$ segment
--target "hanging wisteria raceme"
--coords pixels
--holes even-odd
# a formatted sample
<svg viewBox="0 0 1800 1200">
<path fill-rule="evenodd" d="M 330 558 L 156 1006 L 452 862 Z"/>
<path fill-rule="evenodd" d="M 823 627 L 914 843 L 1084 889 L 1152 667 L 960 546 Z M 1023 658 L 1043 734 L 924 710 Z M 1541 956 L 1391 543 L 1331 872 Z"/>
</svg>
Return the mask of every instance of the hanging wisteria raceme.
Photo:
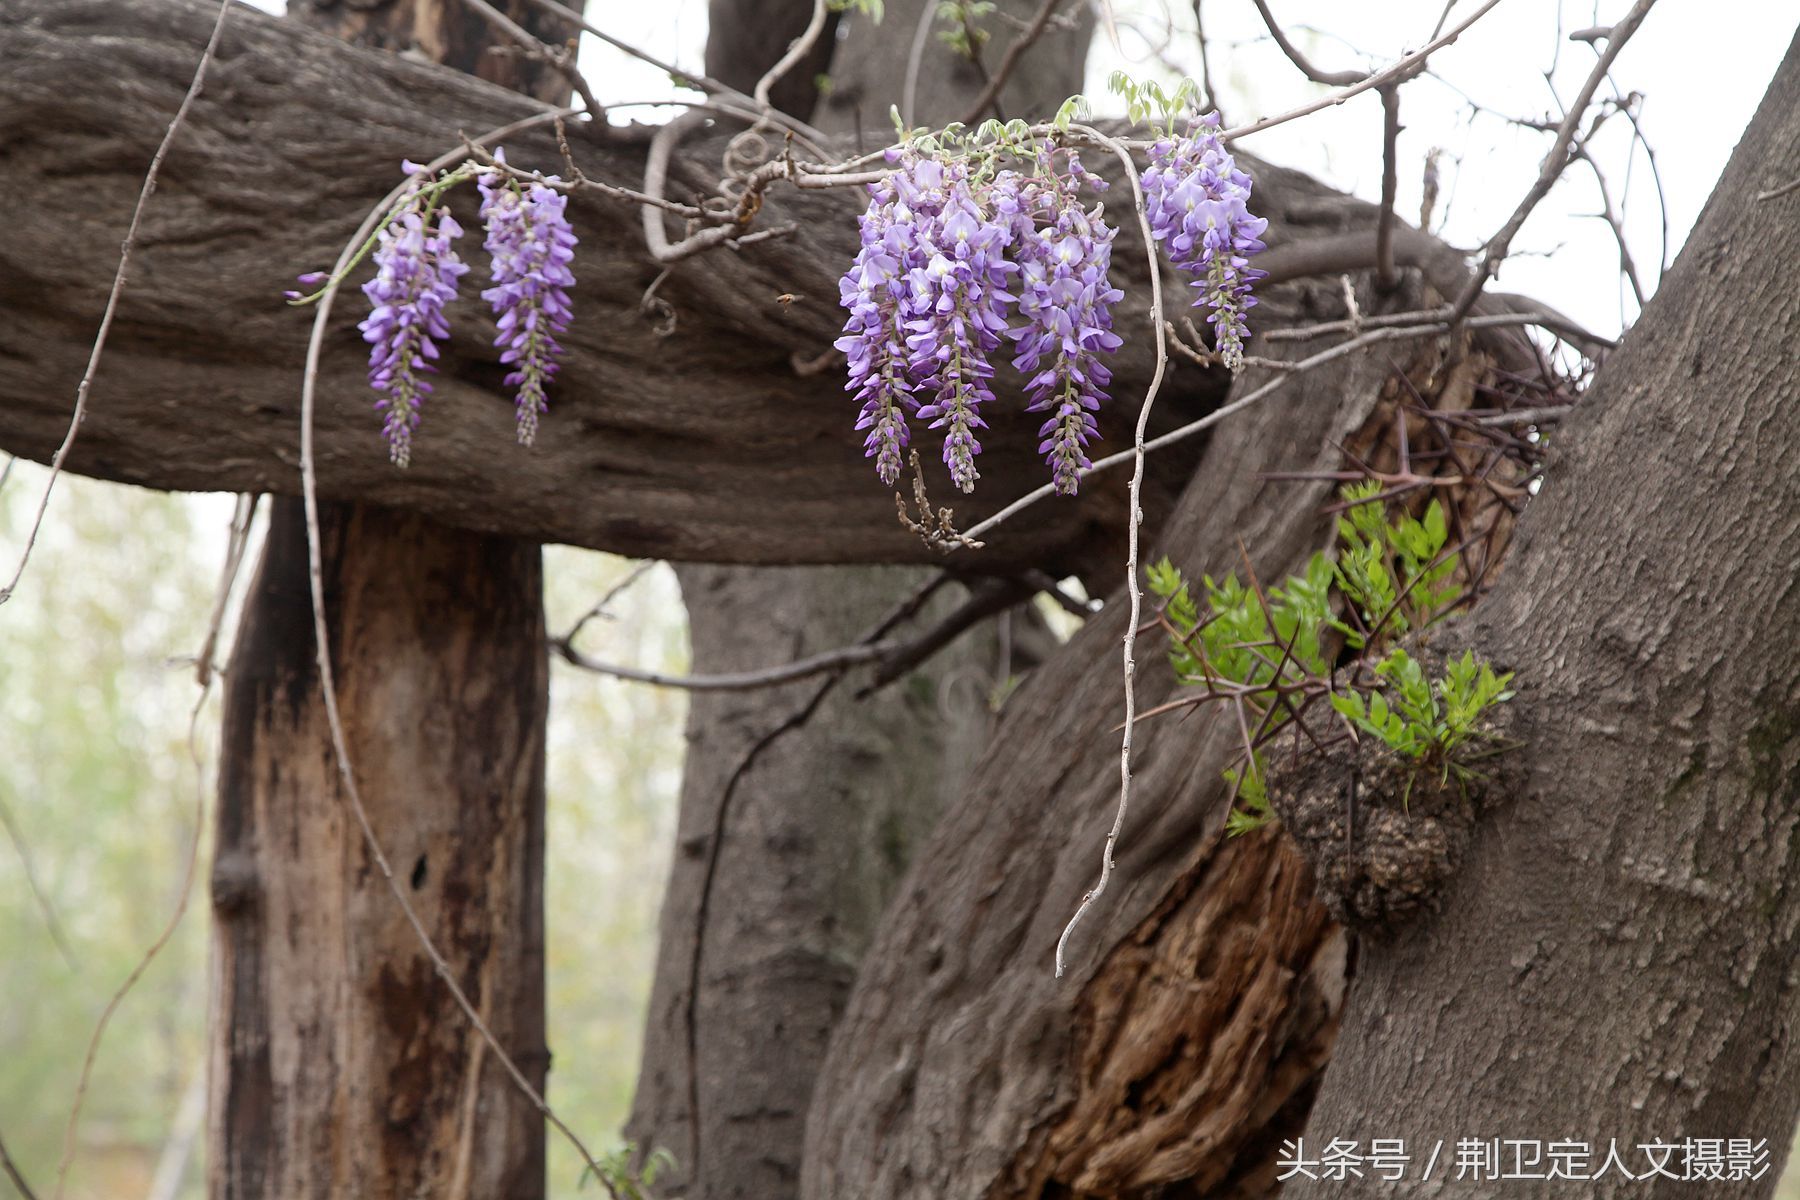
<svg viewBox="0 0 1800 1200">
<path fill-rule="evenodd" d="M 984 409 L 995 401 L 993 354 L 1010 338 L 1030 412 L 1046 413 L 1037 435 L 1057 493 L 1075 494 L 1113 377 L 1105 358 L 1121 345 L 1110 310 L 1123 297 L 1109 277 L 1114 232 L 1098 206 L 1083 208 L 1080 193 L 1105 187 L 1056 136 L 996 122 L 971 140 L 946 130 L 947 150 L 930 137 L 886 153 L 892 171 L 870 186 L 858 255 L 839 283 L 846 323 L 835 345 L 846 354 L 865 449 L 884 485 L 897 483 L 916 418 L 943 432 L 942 456 L 954 484 L 966 494 L 975 486 Z M 373 308 L 360 327 L 371 348 L 369 373 L 393 462 L 405 467 L 441 341 L 450 334 L 444 311 L 467 269 L 454 250 L 462 229 L 442 204 L 445 193 L 471 178 L 478 183 L 492 282 L 481 294 L 497 315 L 497 345 L 515 395 L 517 440 L 532 445 L 570 321 L 575 236 L 557 180 L 518 177 L 498 150 L 486 166 L 471 162 L 433 177 L 409 163 L 415 187 L 373 239 L 377 276 L 362 288 Z M 1216 113 L 1156 142 L 1142 183 L 1152 234 L 1176 265 L 1194 274 L 1224 363 L 1241 366 L 1252 283 L 1266 274 L 1248 265 L 1268 224 L 1248 211 L 1251 181 L 1223 148 Z M 287 293 L 295 303 L 308 303 L 329 292 Z M 308 288 L 329 280 L 315 271 L 300 278 Z M 1007 158 L 1026 163 L 1024 170 L 998 169 Z"/>
<path fill-rule="evenodd" d="M 371 386 L 384 396 L 375 407 L 385 411 L 384 430 L 393 463 L 402 467 L 409 464 L 412 434 L 419 421 L 422 398 L 433 390 L 423 376 L 436 370 L 431 363 L 439 357 L 437 342 L 450 334 L 443 308 L 456 297 L 459 278 L 469 270 L 457 255 L 453 242 L 463 231 L 450 213 L 417 193 L 407 208 L 381 231 L 374 255 L 378 274 L 362 288 L 373 309 L 359 327 L 371 348 L 369 375 Z"/>
<path fill-rule="evenodd" d="M 911 234 L 915 208 L 900 201 L 897 173 L 869 186 L 870 205 L 859 221 L 861 246 L 853 264 L 840 281 L 840 304 L 849 312 L 844 334 L 834 344 L 847 355 L 849 379 L 847 387 L 861 404 L 856 429 L 869 431 L 865 440 L 865 456 L 876 458 L 877 473 L 885 485 L 894 485 L 902 467 L 902 451 L 910 441 L 908 417 L 919 409 L 907 371 L 906 323 L 911 307 L 910 271 L 924 264 L 926 254 Z M 916 203 L 924 189 L 912 188 Z"/>
<path fill-rule="evenodd" d="M 898 477 L 913 415 L 945 431 L 944 459 L 957 486 L 967 493 L 978 477 L 974 459 L 981 449 L 975 430 L 985 427 L 979 406 L 992 399 L 990 355 L 1005 333 L 1006 280 L 1017 268 L 1004 257 L 1011 233 L 970 186 L 967 161 L 942 162 L 908 151 L 889 154 L 899 169 L 870 187 L 871 202 L 860 223 L 862 249 L 840 283 L 840 299 L 849 316 L 837 346 L 847 354 L 850 389 L 861 403 L 857 429 L 868 429 L 864 455 L 875 458 L 879 477 L 890 486 Z"/>
<path fill-rule="evenodd" d="M 1048 223 L 1042 226 L 1029 219 L 1014 251 L 1022 272 L 1017 286 L 1019 315 L 1027 322 L 1009 333 L 1019 344 L 1013 366 L 1027 374 L 1028 411 L 1050 411 L 1052 415 L 1039 427 L 1039 449 L 1052 469 L 1053 484 L 1058 494 L 1075 495 L 1081 471 L 1091 466 L 1085 446 L 1099 435 L 1094 415 L 1105 400 L 1112 373 L 1100 358 L 1122 344 L 1112 329 L 1111 308 L 1124 294 L 1110 284 L 1109 271 L 1114 230 L 1103 221 L 1100 208 L 1084 212 L 1075 185 L 1085 177 L 1098 190 L 1105 183 L 1088 175 L 1071 152 L 1067 175 L 1050 174 L 1049 183 L 1029 189 L 1023 203 L 1047 205 Z"/>
<path fill-rule="evenodd" d="M 1175 265 L 1197 277 L 1193 285 L 1201 294 L 1195 305 L 1207 304 L 1220 360 L 1234 370 L 1242 363 L 1244 342 L 1249 336 L 1245 314 L 1256 302 L 1251 286 L 1267 273 L 1248 266 L 1249 258 L 1262 250 L 1267 220 L 1252 216 L 1248 207 L 1253 181 L 1238 168 L 1219 136 L 1219 116 L 1216 112 L 1190 121 L 1184 134 L 1170 134 L 1151 146 L 1151 166 L 1141 179 L 1152 232 Z"/>
<path fill-rule="evenodd" d="M 941 161 L 910 150 L 889 153 L 898 169 L 869 188 L 871 203 L 861 219 L 861 249 L 840 283 L 840 299 L 849 316 L 837 345 L 849 359 L 849 389 L 862 404 L 857 425 L 884 484 L 897 480 L 915 416 L 944 431 L 943 458 L 958 489 L 971 492 L 976 480 L 983 406 L 994 400 L 992 355 L 1008 336 L 1020 344 L 1013 364 L 1028 374 L 1029 411 L 1052 411 L 1039 436 L 1060 492 L 1074 492 L 1111 374 L 1098 358 L 1120 344 L 1111 330 L 1110 306 L 1121 296 L 1107 277 L 1113 233 L 1096 211 L 1084 212 L 1075 196 L 1082 182 L 1104 187 L 1069 153 L 1059 174 L 1048 146 L 1038 152 L 1035 174 L 993 170 L 962 159 Z M 1026 325 L 1009 330 L 1006 317 L 1015 303 Z"/>
<path fill-rule="evenodd" d="M 498 171 L 489 171 L 478 178 L 493 285 L 480 293 L 498 317 L 497 345 L 502 351 L 500 362 L 514 366 L 504 383 L 516 389 L 517 439 L 522 446 L 533 444 L 540 414 L 547 411 L 545 386 L 558 369 L 556 358 L 563 350 L 555 338 L 566 330 L 572 316 L 568 290 L 576 282 L 571 268 L 577 239 L 566 217 L 567 196 L 538 181 L 522 186 Z M 496 151 L 496 160 L 504 164 L 503 151 Z"/>
<path fill-rule="evenodd" d="M 931 253 L 927 263 L 909 273 L 913 318 L 906 322 L 910 374 L 930 399 L 919 407 L 917 416 L 946 431 L 943 456 L 954 484 L 964 493 L 972 492 L 979 475 L 974 462 L 981 449 L 974 431 L 987 425 L 978 412 L 982 404 L 993 401 L 991 355 L 1007 332 L 1006 307 L 1015 298 L 1004 289 L 1017 267 L 1004 256 L 1011 239 L 1007 225 L 984 213 L 964 181 L 951 182 L 948 196 L 936 219 L 921 222 L 914 232 Z"/>
</svg>

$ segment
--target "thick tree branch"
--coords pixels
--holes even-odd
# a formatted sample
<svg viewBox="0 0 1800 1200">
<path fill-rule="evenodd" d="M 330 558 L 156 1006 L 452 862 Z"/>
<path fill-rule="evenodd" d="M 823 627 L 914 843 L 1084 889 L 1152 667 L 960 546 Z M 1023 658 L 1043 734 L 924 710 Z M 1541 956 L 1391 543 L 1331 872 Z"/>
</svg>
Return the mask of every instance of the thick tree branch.
<svg viewBox="0 0 1800 1200">
<path fill-rule="evenodd" d="M 464 303 L 410 471 L 386 463 L 351 310 L 336 317 L 322 369 L 318 434 L 321 496 L 419 510 L 452 524 L 639 554 L 738 562 L 927 561 L 936 554 L 896 526 L 890 498 L 860 458 L 852 411 L 836 372 L 797 376 L 789 357 L 817 358 L 839 331 L 835 276 L 854 253 L 856 195 L 783 190 L 771 196 L 758 227 L 795 222 L 796 235 L 679 267 L 658 291 L 677 315 L 674 334 L 658 339 L 637 308 L 658 267 L 645 251 L 634 206 L 583 196 L 573 205 L 582 237 L 576 327 L 538 450 L 511 446 L 511 412 L 479 303 Z M 351 48 L 243 9 L 234 12 L 208 92 L 190 113 L 191 146 L 175 146 L 134 262 L 138 291 L 127 297 L 109 345 L 110 369 L 68 464 L 79 472 L 166 489 L 297 492 L 298 381 L 307 321 L 278 302 L 296 273 L 328 264 L 366 207 L 396 180 L 401 158 L 426 159 L 473 133 L 536 111 L 532 102 L 442 69 Z M 200 0 L 25 0 L 0 12 L 0 120 L 9 179 L 40 198 L 0 229 L 0 447 L 45 460 L 59 442 L 117 243 L 66 227 L 118 228 L 139 180 L 127 163 L 147 159 L 185 88 L 212 9 Z M 988 552 L 994 569 L 1056 560 L 1058 546 L 1123 516 L 1120 499 L 1096 491 Z M 997 428 L 972 520 L 1037 482 L 1030 419 L 1018 413 Z M 583 167 L 595 178 L 637 185 L 644 175 L 644 146 L 584 146 Z M 669 170 L 673 190 L 706 188 L 720 158 L 718 136 L 685 144 Z M 547 129 L 513 142 L 513 162 L 556 169 L 561 157 Z M 1121 396 L 1148 378 L 1148 341 L 1118 364 Z M 1204 404 L 1224 382 L 1194 377 L 1188 399 Z M 1120 438 L 1129 414 L 1105 422 Z"/>
<path fill-rule="evenodd" d="M 320 380 L 317 438 L 320 495 L 420 511 L 450 524 L 637 555 L 731 562 L 926 562 L 937 552 L 902 530 L 864 460 L 837 370 L 800 375 L 791 362 L 817 360 L 840 329 L 835 277 L 855 251 L 855 189 L 799 192 L 773 187 L 755 228 L 794 224 L 792 236 L 678 263 L 656 293 L 672 307 L 674 331 L 662 338 L 638 305 L 660 270 L 644 246 L 637 206 L 586 194 L 571 204 L 582 240 L 570 354 L 537 449 L 512 446 L 512 410 L 478 302 L 464 302 L 409 470 L 387 463 L 350 306 L 333 320 Z M 109 340 L 109 369 L 68 465 L 85 474 L 167 489 L 298 492 L 298 385 L 307 321 L 277 301 L 296 273 L 328 264 L 371 202 L 394 183 L 401 158 L 426 159 L 474 133 L 539 111 L 535 102 L 439 68 L 351 48 L 242 8 L 233 13 L 208 90 L 189 114 L 191 141 L 172 149 L 133 264 L 137 279 Z M 204 0 L 20 0 L 0 13 L 0 128 L 10 181 L 39 198 L 0 227 L 0 448 L 42 460 L 54 453 L 116 251 L 107 238 L 68 231 L 119 226 L 140 181 L 127 164 L 147 158 L 177 104 L 213 10 Z M 1071 562 L 1087 541 L 1123 534 L 1123 485 L 1043 507 L 982 553 L 972 569 L 997 572 Z M 1288 171 L 1251 163 L 1270 224 L 1271 267 L 1297 245 L 1375 226 L 1376 211 Z M 999 405 L 978 495 L 956 512 L 965 528 L 1038 485 L 1042 472 L 1023 405 Z M 1154 331 L 1130 321 L 1115 366 L 1116 407 L 1101 415 L 1102 434 L 1121 446 L 1154 365 Z M 1223 373 L 1184 371 L 1173 378 L 1149 431 L 1153 437 L 1200 416 L 1220 399 Z M 1122 312 L 1147 312 L 1149 284 L 1120 188 L 1112 191 Z M 722 148 L 718 134 L 685 141 L 668 168 L 672 200 L 711 189 Z M 644 179 L 647 147 L 626 138 L 583 148 L 580 166 L 592 177 L 633 187 Z M 1440 289 L 1461 266 L 1454 251 L 1396 227 L 1396 263 L 1431 259 Z M 562 156 L 550 129 L 511 139 L 513 163 L 558 170 Z M 1193 461 L 1191 456 L 1152 464 L 1146 508 L 1166 507 Z"/>
</svg>

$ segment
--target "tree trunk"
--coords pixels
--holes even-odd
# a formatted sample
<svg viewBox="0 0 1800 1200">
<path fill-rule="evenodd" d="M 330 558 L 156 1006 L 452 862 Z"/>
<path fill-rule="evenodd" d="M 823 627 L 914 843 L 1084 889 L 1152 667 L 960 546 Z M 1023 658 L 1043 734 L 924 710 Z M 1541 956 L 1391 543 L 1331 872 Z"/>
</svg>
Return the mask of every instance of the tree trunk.
<svg viewBox="0 0 1800 1200">
<path fill-rule="evenodd" d="M 659 1195 L 772 1200 L 796 1194 L 805 1116 L 815 1074 L 873 930 L 904 869 L 961 783 L 988 731 L 993 639 L 968 636 L 933 663 L 866 701 L 852 702 L 847 683 L 790 729 L 821 685 L 817 679 L 757 692 L 696 694 L 691 701 L 677 850 L 662 913 L 657 965 L 629 1136 L 644 1151 L 659 1145 L 675 1156 L 680 1169 L 659 1181 Z M 688 609 L 696 670 L 742 671 L 853 641 L 918 582 L 915 571 L 895 568 L 682 568 L 678 569 Z"/>
<path fill-rule="evenodd" d="M 1418 1163 L 1401 1194 L 1490 1195 L 1492 1175 L 1455 1178 L 1457 1138 L 1571 1139 L 1592 1144 L 1594 1170 L 1614 1139 L 1634 1175 L 1649 1169 L 1639 1143 L 1700 1138 L 1767 1139 L 1768 1170 L 1758 1185 L 1734 1184 L 1733 1196 L 1770 1195 L 1795 1126 L 1800 1082 L 1794 966 L 1800 941 L 1800 649 L 1800 475 L 1793 468 L 1800 437 L 1800 362 L 1791 350 L 1800 328 L 1800 193 L 1760 199 L 1800 175 L 1800 39 L 1795 42 L 1673 270 L 1573 421 L 1563 425 L 1545 492 L 1524 521 L 1513 567 L 1471 623 L 1437 638 L 1448 648 L 1472 643 L 1518 673 L 1514 713 L 1522 782 L 1485 816 L 1440 914 L 1362 947 L 1357 990 L 1307 1138 L 1312 1157 L 1328 1139 L 1406 1138 L 1421 1162 L 1442 1138 L 1444 1162 L 1428 1186 Z M 1615 1171 L 1578 1188 L 1583 1195 L 1686 1196 L 1693 1184 L 1629 1182 Z M 1324 1182 L 1296 1192 L 1335 1194 Z"/>
<path fill-rule="evenodd" d="M 680 1169 L 658 1181 L 665 1195 L 776 1200 L 797 1195 L 806 1113 L 816 1073 L 880 914 L 947 801 L 958 795 L 991 726 L 990 696 L 1002 681 L 994 637 L 971 633 L 920 669 L 864 701 L 851 701 L 848 684 L 814 707 L 819 681 L 754 692 L 697 694 L 690 708 L 678 848 L 662 915 L 657 967 L 629 1136 L 644 1153 L 659 1145 L 674 1154 Z M 931 577 L 928 570 L 887 568 L 746 568 L 689 566 L 678 569 L 689 612 L 694 671 L 707 674 L 746 670 L 847 644 Z M 811 0 L 780 6 L 713 0 L 707 72 L 747 92 L 805 25 Z M 864 77 L 885 60 L 870 48 L 916 22 L 921 3 L 894 4 L 881 30 L 853 23 L 833 60 L 831 96 L 874 95 Z M 973 75 L 954 86 L 939 78 L 920 120 L 949 121 L 981 85 Z M 1072 92 L 1080 77 L 1048 56 L 1023 59 L 1020 83 Z M 824 61 L 784 87 L 810 111 L 812 78 Z M 816 118 L 827 133 L 842 129 L 855 110 L 839 104 Z"/>
<path fill-rule="evenodd" d="M 390 1196 L 538 1196 L 544 1189 L 544 1125 L 457 1007 L 374 866 L 340 784 L 316 675 L 304 516 L 297 501 L 278 501 L 229 676 L 214 894 L 219 930 L 210 1189 L 213 1197 Z M 545 1081 L 543 916 L 544 726 L 549 703 L 538 545 L 452 528 L 425 517 L 354 504 L 322 506 L 322 562 L 333 597 L 326 616 L 349 751 L 375 829 L 451 970 L 503 1045 L 541 1092 Z M 349 9 L 319 0 L 292 13 L 360 42 L 418 53 L 555 100 L 568 84 L 541 64 L 486 53 L 496 42 L 475 13 L 431 0 Z M 521 10 L 513 18 L 556 41 L 568 32 Z"/>
<path fill-rule="evenodd" d="M 988 755 L 909 873 L 868 955 L 813 1097 L 801 1194 L 810 1197 L 1262 1196 L 1272 1193 L 1278 1144 L 1299 1131 L 1335 1035 L 1346 986 L 1347 942 L 1313 897 L 1310 872 L 1286 839 L 1268 834 L 1225 840 L 1227 790 L 1219 775 L 1241 744 L 1234 724 L 1216 711 L 1149 722 L 1138 729 L 1133 810 L 1121 836 L 1113 884 L 1072 940 L 1067 978 L 1051 973 L 1057 937 L 1094 877 L 1117 793 L 1123 593 L 1114 592 L 1103 612 L 1008 702 Z M 1246 552 L 1267 584 L 1328 542 L 1330 482 L 1269 485 L 1265 472 L 1337 471 L 1349 446 L 1368 462 L 1367 438 L 1391 435 L 1396 403 L 1416 389 L 1438 406 L 1469 406 L 1471 388 L 1494 371 L 1493 347 L 1447 338 L 1398 357 L 1382 351 L 1349 359 L 1341 371 L 1312 374 L 1216 431 L 1166 530 L 1147 536 L 1147 558 L 1167 553 L 1192 574 L 1243 571 Z M 1270 327 L 1331 316 L 1334 288 L 1286 287 L 1266 295 L 1258 317 Z M 1137 685 L 1141 713 L 1176 693 L 1156 637 L 1139 641 Z M 1434 303 L 1415 281 L 1385 299 L 1364 281 L 1362 309 Z"/>
<path fill-rule="evenodd" d="M 527 1198 L 544 1194 L 543 1124 L 457 1008 L 381 878 L 342 796 L 315 670 L 304 534 L 299 502 L 277 501 L 268 540 L 229 666 L 212 898 L 217 920 L 208 1193 L 218 1200 L 433 1196 Z M 540 1087 L 545 1073 L 542 906 L 544 726 L 547 679 L 537 546 L 443 529 L 427 519 L 373 508 L 333 507 L 323 529 L 333 664 L 352 757 L 371 820 L 425 925 L 501 1044 Z"/>
</svg>

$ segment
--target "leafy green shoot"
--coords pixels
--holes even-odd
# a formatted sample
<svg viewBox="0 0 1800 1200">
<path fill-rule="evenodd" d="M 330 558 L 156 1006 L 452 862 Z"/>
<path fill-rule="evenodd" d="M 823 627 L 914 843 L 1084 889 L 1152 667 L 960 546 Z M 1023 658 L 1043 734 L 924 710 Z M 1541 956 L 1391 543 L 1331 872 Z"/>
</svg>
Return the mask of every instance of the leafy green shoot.
<svg viewBox="0 0 1800 1200">
<path fill-rule="evenodd" d="M 1202 692 L 1193 702 L 1217 701 L 1234 706 L 1247 742 L 1238 762 L 1224 773 L 1234 797 L 1227 832 L 1240 835 L 1272 821 L 1259 747 L 1296 717 L 1312 739 L 1302 714 L 1322 697 L 1356 735 L 1375 737 L 1397 755 L 1443 776 L 1467 779 L 1466 753 L 1491 706 L 1511 699 L 1511 673 L 1499 674 L 1469 651 L 1449 660 L 1442 678 L 1428 678 L 1421 664 L 1395 642 L 1442 619 L 1466 599 L 1455 579 L 1460 557 L 1448 544 L 1448 523 L 1440 502 L 1432 499 L 1420 517 L 1386 514 L 1378 481 L 1345 486 L 1341 494 L 1348 506 L 1337 522 L 1337 556 L 1315 553 L 1302 571 L 1266 592 L 1230 573 L 1221 581 L 1203 575 L 1197 592 L 1166 556 L 1147 568 L 1148 589 L 1161 601 L 1160 618 L 1170 637 L 1169 662 L 1178 682 Z"/>
</svg>

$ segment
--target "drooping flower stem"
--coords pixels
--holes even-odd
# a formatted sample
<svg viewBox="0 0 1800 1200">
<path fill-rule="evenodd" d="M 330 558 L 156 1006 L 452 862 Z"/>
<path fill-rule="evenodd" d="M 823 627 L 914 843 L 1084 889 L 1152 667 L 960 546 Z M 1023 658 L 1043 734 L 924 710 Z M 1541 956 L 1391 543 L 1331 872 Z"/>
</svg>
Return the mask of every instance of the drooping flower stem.
<svg viewBox="0 0 1800 1200">
<path fill-rule="evenodd" d="M 433 389 L 423 376 L 436 370 L 431 364 L 439 357 L 438 341 L 450 335 L 443 307 L 455 298 L 460 277 L 468 271 L 452 245 L 463 231 L 452 215 L 436 203 L 443 188 L 422 188 L 405 201 L 391 220 L 378 233 L 374 255 L 379 271 L 362 289 L 374 307 L 359 327 L 371 348 L 369 375 L 371 386 L 384 395 L 375 408 L 385 411 L 384 430 L 393 463 L 402 467 L 409 465 L 412 433 L 419 421 L 422 401 Z"/>
<path fill-rule="evenodd" d="M 481 292 L 499 319 L 495 344 L 502 349 L 501 362 L 514 366 L 504 383 L 517 389 L 515 402 L 518 443 L 529 446 L 534 442 L 540 414 L 547 411 L 546 386 L 557 370 L 562 347 L 555 338 L 567 329 L 572 311 L 568 289 L 576 283 L 571 267 L 577 239 L 566 217 L 567 196 L 548 185 L 555 179 L 522 185 L 499 171 L 489 171 L 478 178 L 493 285 Z M 504 165 L 503 153 L 496 152 L 496 160 Z"/>
<path fill-rule="evenodd" d="M 1184 133 L 1171 133 L 1151 146 L 1152 167 L 1143 174 L 1142 184 L 1153 234 L 1175 265 L 1196 277 L 1193 286 L 1201 293 L 1194 306 L 1207 305 L 1220 361 L 1233 370 L 1242 364 L 1244 342 L 1249 336 L 1246 314 L 1256 303 L 1251 286 L 1266 273 L 1249 266 L 1247 261 L 1265 247 L 1260 239 L 1268 224 L 1248 211 L 1252 180 L 1237 165 L 1220 138 L 1218 113 L 1192 119 Z"/>
</svg>

